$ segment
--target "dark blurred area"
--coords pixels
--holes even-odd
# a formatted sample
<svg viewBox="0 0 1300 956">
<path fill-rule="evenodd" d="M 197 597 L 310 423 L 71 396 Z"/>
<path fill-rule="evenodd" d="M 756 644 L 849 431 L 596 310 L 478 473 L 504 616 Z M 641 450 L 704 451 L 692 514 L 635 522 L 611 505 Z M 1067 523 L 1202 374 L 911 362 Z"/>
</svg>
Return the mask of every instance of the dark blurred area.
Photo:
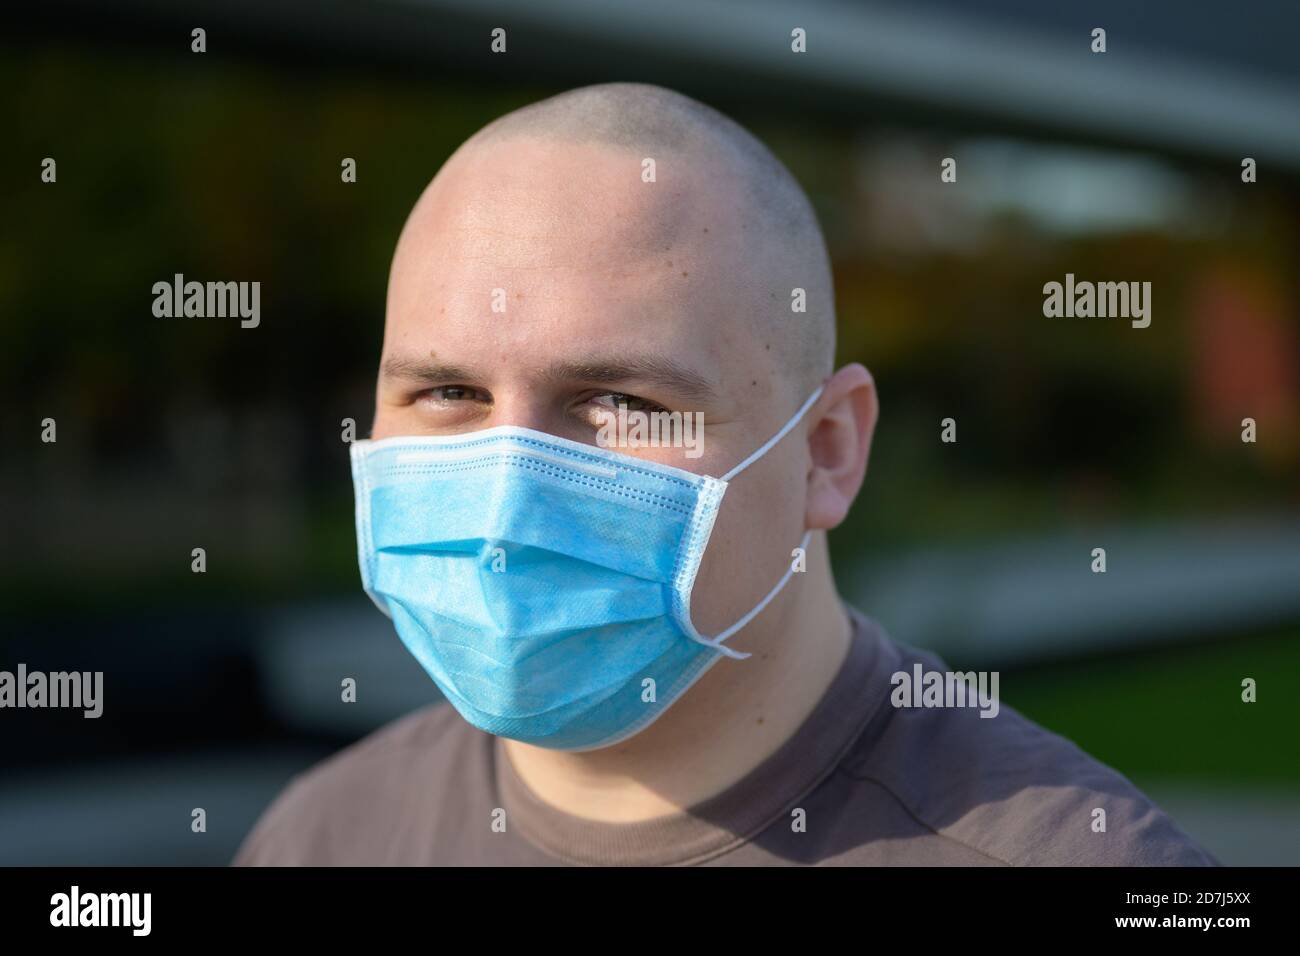
<svg viewBox="0 0 1300 956">
<path fill-rule="evenodd" d="M 705 101 L 750 128 L 789 166 L 816 204 L 836 266 L 840 359 L 872 369 L 883 407 L 866 485 L 849 521 L 831 536 L 842 593 L 906 643 L 938 650 L 956 667 L 1001 668 L 1004 700 L 1130 777 L 1225 863 L 1300 863 L 1300 57 L 1300 10 L 1291 2 L 1048 5 L 1021 0 L 765 3 L 324 2 L 47 4 L 7 15 L 0 65 L 6 147 L 0 154 L 0 370 L 4 453 L 0 460 L 0 669 L 104 671 L 105 711 L 0 711 L 0 864 L 222 864 L 288 776 L 437 693 L 359 588 L 345 419 L 368 431 L 389 257 L 410 205 L 461 141 L 502 113 L 573 86 L 620 79 L 659 83 Z M 152 285 L 175 276 L 262 282 L 261 322 L 154 317 Z M 1043 283 L 1078 279 L 1152 282 L 1152 323 L 1043 316 Z M 339 703 L 341 678 L 357 678 L 358 702 Z M 789 52 L 793 28 L 808 30 L 808 54 Z M 492 28 L 507 29 L 507 54 L 490 53 Z M 1107 548 L 1107 574 L 1090 573 L 1094 547 Z M 957 158 L 957 182 L 940 182 L 942 158 Z M 1107 29 L 1107 53 L 1090 52 L 1093 28 Z M 1245 677 L 1260 685 L 1258 703 L 1240 702 Z M 207 833 L 190 831 L 192 808 L 207 810 Z M 941 420 L 952 417 L 959 440 L 940 443 Z M 43 158 L 57 160 L 57 182 L 41 182 Z M 1242 182 L 1243 158 L 1258 162 L 1258 182 Z M 356 159 L 356 183 L 340 181 L 343 159 Z M 193 28 L 206 30 L 206 53 L 191 52 Z M 206 549 L 206 572 L 191 571 L 193 548 Z M 1244 418 L 1257 421 L 1257 442 L 1242 442 Z M 43 420 L 57 422 L 57 443 L 42 442 Z"/>
</svg>

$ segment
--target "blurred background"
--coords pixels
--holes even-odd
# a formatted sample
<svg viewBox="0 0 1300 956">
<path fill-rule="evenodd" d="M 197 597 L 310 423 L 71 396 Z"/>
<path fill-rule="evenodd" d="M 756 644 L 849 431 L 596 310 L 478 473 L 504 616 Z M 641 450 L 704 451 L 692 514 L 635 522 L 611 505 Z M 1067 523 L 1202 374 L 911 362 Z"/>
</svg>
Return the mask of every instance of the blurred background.
<svg viewBox="0 0 1300 956">
<path fill-rule="evenodd" d="M 841 362 L 860 360 L 875 373 L 883 410 L 866 486 L 849 522 L 831 536 L 843 593 L 906 644 L 937 650 L 956 668 L 1000 669 L 1003 700 L 1122 772 L 1226 863 L 1300 864 L 1300 57 L 1300 10 L 1293 2 L 1042 3 L 1031 0 L 532 2 L 452 0 L 48 3 L 7 12 L 0 61 L 5 138 L 0 179 L 0 429 L 0 669 L 105 671 L 105 716 L 53 710 L 0 712 L 0 864 L 223 864 L 288 776 L 437 694 L 359 587 L 344 418 L 369 428 L 389 257 L 407 210 L 443 161 L 470 134 L 504 112 L 572 86 L 620 79 L 660 83 L 706 101 L 749 127 L 787 163 L 816 203 L 836 265 Z M 261 326 L 242 330 L 236 320 L 154 318 L 152 284 L 173 277 L 262 281 Z M 1042 286 L 1070 272 L 1080 280 L 1151 281 L 1153 323 L 1140 331 L 1122 319 L 1045 319 Z M 342 676 L 358 678 L 358 703 L 338 703 Z M 507 54 L 490 54 L 491 28 L 507 29 Z M 940 420 L 956 418 L 958 442 L 940 443 Z M 1107 548 L 1108 573 L 1090 573 L 1094 547 Z M 942 158 L 957 159 L 957 183 L 939 181 Z M 207 810 L 207 833 L 190 832 L 191 808 Z M 807 54 L 789 52 L 793 28 L 807 30 Z M 42 158 L 57 160 L 57 184 L 41 183 Z M 357 183 L 340 182 L 342 158 L 357 160 Z M 192 548 L 206 548 L 207 573 L 191 573 Z M 1240 702 L 1245 677 L 1258 681 L 1258 703 Z M 57 444 L 40 441 L 44 418 L 57 420 Z M 1107 53 L 1090 52 L 1095 27 L 1107 30 Z M 193 28 L 206 30 L 207 53 L 191 53 Z M 1258 162 L 1258 182 L 1242 183 L 1244 157 Z M 1246 417 L 1257 420 L 1258 441 L 1241 441 Z"/>
</svg>

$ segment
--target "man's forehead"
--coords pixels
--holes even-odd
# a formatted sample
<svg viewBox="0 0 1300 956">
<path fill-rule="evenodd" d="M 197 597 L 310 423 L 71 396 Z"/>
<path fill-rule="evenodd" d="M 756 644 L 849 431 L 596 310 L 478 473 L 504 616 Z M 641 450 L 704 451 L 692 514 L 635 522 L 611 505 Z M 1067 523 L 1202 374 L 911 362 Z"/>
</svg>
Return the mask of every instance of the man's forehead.
<svg viewBox="0 0 1300 956">
<path fill-rule="evenodd" d="M 419 355 L 426 345 L 476 361 L 502 361 L 517 366 L 525 355 L 572 367 L 618 355 L 660 354 L 707 373 L 717 383 L 733 371 L 747 375 L 754 363 L 742 354 L 752 334 L 752 283 L 740 258 L 739 214 L 725 184 L 709 178 L 707 165 L 664 156 L 656 165 L 656 181 L 643 182 L 640 157 L 624 149 L 586 144 L 539 144 L 509 141 L 457 156 L 421 200 L 400 243 L 390 283 L 387 338 L 409 340 L 385 351 Z"/>
<path fill-rule="evenodd" d="M 582 378 L 610 381 L 620 378 L 608 371 L 620 367 L 639 380 L 673 383 L 682 397 L 699 397 L 722 384 L 731 372 L 749 363 L 739 350 L 743 317 L 720 314 L 717 303 L 699 311 L 670 301 L 662 293 L 662 284 L 647 277 L 612 278 L 604 282 L 590 275 L 562 279 L 549 271 L 502 292 L 502 311 L 493 311 L 491 290 L 481 285 L 467 287 L 452 275 L 432 284 L 428 293 L 403 306 L 390 302 L 384 349 L 385 360 L 394 359 L 390 372 L 435 362 L 474 368 L 476 381 L 510 376 L 546 384 Z"/>
</svg>

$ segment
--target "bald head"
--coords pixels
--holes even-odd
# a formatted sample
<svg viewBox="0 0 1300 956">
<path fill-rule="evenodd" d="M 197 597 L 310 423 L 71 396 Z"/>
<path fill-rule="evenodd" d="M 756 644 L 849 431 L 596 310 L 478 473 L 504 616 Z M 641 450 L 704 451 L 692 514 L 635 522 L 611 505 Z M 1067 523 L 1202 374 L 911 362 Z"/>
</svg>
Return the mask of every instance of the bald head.
<svg viewBox="0 0 1300 956">
<path fill-rule="evenodd" d="M 771 369 L 795 393 L 807 394 L 832 371 L 835 331 L 833 284 L 825 243 L 812 206 L 796 180 L 770 150 L 738 124 L 712 108 L 673 91 L 645 84 L 612 83 L 579 88 L 521 108 L 496 120 L 471 137 L 441 171 L 412 212 L 393 263 L 396 272 L 409 235 L 437 213 L 458 215 L 438 201 L 446 179 L 469 176 L 504 157 L 521 157 L 524 143 L 551 156 L 564 149 L 575 157 L 606 157 L 622 164 L 624 204 L 598 194 L 595 170 L 578 168 L 579 184 L 591 188 L 591 203 L 572 213 L 591 218 L 604 235 L 590 237 L 616 255 L 621 249 L 630 257 L 695 264 L 697 283 L 664 283 L 660 292 L 678 300 L 701 282 L 725 280 L 729 288 L 719 290 L 734 304 L 730 315 L 700 310 L 698 321 L 737 323 L 762 341 Z M 555 220 L 565 215 L 534 188 L 532 194 L 513 197 L 509 212 L 523 214 L 530 201 L 541 219 Z M 474 212 L 458 211 L 461 222 L 504 210 L 501 203 L 472 190 L 454 190 L 477 207 Z M 794 289 L 804 289 L 804 312 L 792 311 Z M 645 159 L 654 160 L 654 182 L 643 181 Z M 501 180 L 482 184 L 484 190 L 501 189 Z M 675 267 L 664 276 L 691 278 Z"/>
</svg>

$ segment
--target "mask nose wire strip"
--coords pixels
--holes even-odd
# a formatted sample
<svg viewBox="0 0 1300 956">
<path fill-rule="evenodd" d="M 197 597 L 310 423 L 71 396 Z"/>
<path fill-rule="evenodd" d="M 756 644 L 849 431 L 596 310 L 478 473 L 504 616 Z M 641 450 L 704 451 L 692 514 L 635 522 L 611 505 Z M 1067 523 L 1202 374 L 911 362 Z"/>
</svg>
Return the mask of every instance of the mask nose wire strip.
<svg viewBox="0 0 1300 956">
<path fill-rule="evenodd" d="M 729 481 L 761 457 L 784 437 L 789 431 L 795 427 L 823 392 L 824 385 L 820 385 L 809 397 L 795 415 L 777 432 L 764 444 L 743 461 L 721 477 L 721 481 Z"/>
<path fill-rule="evenodd" d="M 758 604 L 739 620 L 720 634 L 705 643 L 734 659 L 743 659 L 752 655 L 724 646 L 723 642 L 745 626 L 765 608 L 785 586 L 794 572 L 794 566 L 792 561 L 779 582 Z M 812 534 L 811 529 L 803 535 L 800 547 L 805 553 Z"/>
</svg>

